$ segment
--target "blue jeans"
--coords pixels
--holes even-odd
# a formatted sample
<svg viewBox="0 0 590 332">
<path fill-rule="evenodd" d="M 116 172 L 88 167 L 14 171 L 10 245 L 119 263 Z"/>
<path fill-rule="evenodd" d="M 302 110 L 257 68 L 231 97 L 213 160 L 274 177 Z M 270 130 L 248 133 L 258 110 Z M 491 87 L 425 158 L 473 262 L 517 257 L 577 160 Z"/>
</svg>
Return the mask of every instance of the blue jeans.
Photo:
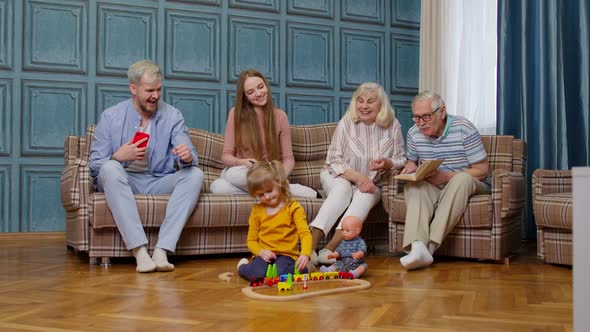
<svg viewBox="0 0 590 332">
<path fill-rule="evenodd" d="M 244 278 L 249 281 L 254 281 L 260 278 L 264 278 L 266 274 L 269 263 L 260 257 L 256 256 L 251 262 L 247 264 L 241 265 L 238 272 Z M 279 276 L 285 274 L 291 273 L 292 274 L 294 273 L 295 261 L 291 257 L 278 255 L 274 263 L 276 264 L 277 268 L 277 273 Z M 299 271 L 303 273 L 306 273 L 306 271 Z"/>
<path fill-rule="evenodd" d="M 171 194 L 167 205 L 165 217 L 160 228 L 158 242 L 155 247 L 174 252 L 178 240 L 186 222 L 194 209 L 198 200 L 204 177 L 203 171 L 196 167 L 186 167 L 172 174 L 161 177 L 157 177 L 147 173 L 135 173 L 127 172 L 119 162 L 110 159 L 101 166 L 97 180 L 98 190 L 104 192 L 106 201 L 113 215 L 116 224 L 128 250 L 144 245 L 148 243 L 138 212 L 134 194 Z"/>
</svg>

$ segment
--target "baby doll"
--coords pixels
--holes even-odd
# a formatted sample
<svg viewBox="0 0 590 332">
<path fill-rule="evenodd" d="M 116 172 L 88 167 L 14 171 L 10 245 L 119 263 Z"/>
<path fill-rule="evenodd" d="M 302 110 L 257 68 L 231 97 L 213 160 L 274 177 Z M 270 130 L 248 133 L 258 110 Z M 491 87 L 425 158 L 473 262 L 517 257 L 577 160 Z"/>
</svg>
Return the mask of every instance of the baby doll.
<svg viewBox="0 0 590 332">
<path fill-rule="evenodd" d="M 319 270 L 323 272 L 343 271 L 347 271 L 353 274 L 357 279 L 367 270 L 368 266 L 363 259 L 367 251 L 366 245 L 363 239 L 359 236 L 362 229 L 362 220 L 355 216 L 348 216 L 342 219 L 342 232 L 343 240 L 333 253 L 328 256 L 329 259 L 337 259 L 336 263 L 328 267 L 322 266 Z"/>
</svg>

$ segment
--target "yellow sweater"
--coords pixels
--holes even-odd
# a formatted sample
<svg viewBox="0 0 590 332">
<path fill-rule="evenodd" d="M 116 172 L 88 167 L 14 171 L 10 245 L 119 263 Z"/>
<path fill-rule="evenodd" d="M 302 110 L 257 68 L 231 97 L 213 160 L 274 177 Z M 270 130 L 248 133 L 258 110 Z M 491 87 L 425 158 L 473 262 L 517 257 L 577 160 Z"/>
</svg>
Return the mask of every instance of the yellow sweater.
<svg viewBox="0 0 590 332">
<path fill-rule="evenodd" d="M 252 253 L 257 256 L 261 250 L 265 249 L 271 251 L 277 255 L 282 255 L 289 256 L 295 260 L 301 255 L 310 255 L 312 250 L 312 239 L 307 220 L 303 207 L 296 200 L 292 199 L 274 215 L 267 215 L 265 208 L 262 204 L 257 204 L 253 206 L 249 220 L 249 227 L 247 239 L 247 246 Z M 301 253 L 298 249 L 298 241 L 301 240 Z"/>
</svg>

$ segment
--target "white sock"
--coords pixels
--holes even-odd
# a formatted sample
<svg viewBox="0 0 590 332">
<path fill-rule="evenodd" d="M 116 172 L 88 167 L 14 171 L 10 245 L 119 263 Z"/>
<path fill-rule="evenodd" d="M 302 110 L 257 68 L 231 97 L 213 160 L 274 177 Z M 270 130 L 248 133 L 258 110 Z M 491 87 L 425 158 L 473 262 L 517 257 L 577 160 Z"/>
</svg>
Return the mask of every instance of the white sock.
<svg viewBox="0 0 590 332">
<path fill-rule="evenodd" d="M 156 267 L 155 263 L 153 262 L 148 253 L 145 245 L 137 247 L 132 250 L 137 263 L 136 271 L 142 273 L 155 271 Z"/>
<path fill-rule="evenodd" d="M 242 258 L 242 260 L 241 258 L 237 264 L 237 268 L 239 272 L 239 270 L 240 266 L 246 264 L 250 263 L 248 262 L 250 261 L 246 258 Z"/>
<path fill-rule="evenodd" d="M 430 265 L 433 261 L 433 257 L 429 252 L 426 246 L 423 242 L 419 241 L 414 241 L 411 245 L 411 250 L 409 254 L 401 258 L 400 261 L 401 265 L 407 270 L 411 270 L 425 267 Z"/>
<path fill-rule="evenodd" d="M 175 267 L 174 266 L 174 265 L 168 262 L 167 258 L 167 254 L 165 250 L 161 248 L 155 248 L 154 253 L 153 251 L 152 259 L 156 266 L 156 270 L 159 271 L 164 272 L 173 271 Z"/>
</svg>

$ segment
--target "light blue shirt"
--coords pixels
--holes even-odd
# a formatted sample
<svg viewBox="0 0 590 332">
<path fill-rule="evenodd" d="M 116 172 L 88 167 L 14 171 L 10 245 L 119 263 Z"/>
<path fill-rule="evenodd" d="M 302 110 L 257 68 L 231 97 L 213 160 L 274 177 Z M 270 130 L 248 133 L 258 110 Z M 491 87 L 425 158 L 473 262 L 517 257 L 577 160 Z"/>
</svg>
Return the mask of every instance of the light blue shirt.
<svg viewBox="0 0 590 332">
<path fill-rule="evenodd" d="M 407 159 L 417 163 L 418 160 L 439 159 L 444 160 L 438 170 L 449 172 L 460 172 L 471 167 L 471 165 L 481 162 L 487 159 L 487 154 L 483 145 L 480 134 L 474 125 L 464 117 L 447 114 L 447 122 L 443 133 L 439 138 L 435 138 L 424 136 L 416 125 L 410 128 L 407 135 Z M 489 178 L 486 182 L 489 184 Z"/>
<path fill-rule="evenodd" d="M 155 176 L 162 176 L 176 172 L 174 166 L 177 162 L 180 168 L 198 166 L 198 158 L 197 153 L 192 144 L 181 111 L 160 100 L 156 113 L 152 115 L 148 154 L 148 172 Z M 97 126 L 92 144 L 90 156 L 90 166 L 92 177 L 97 176 L 103 163 L 111 158 L 112 154 L 116 152 L 121 146 L 129 141 L 139 129 L 141 122 L 141 115 L 134 109 L 130 98 L 104 111 Z M 172 149 L 180 144 L 184 144 L 190 149 L 193 159 L 191 163 L 185 163 L 178 157 L 172 153 Z M 127 167 L 128 162 L 122 162 L 123 167 Z"/>
</svg>

